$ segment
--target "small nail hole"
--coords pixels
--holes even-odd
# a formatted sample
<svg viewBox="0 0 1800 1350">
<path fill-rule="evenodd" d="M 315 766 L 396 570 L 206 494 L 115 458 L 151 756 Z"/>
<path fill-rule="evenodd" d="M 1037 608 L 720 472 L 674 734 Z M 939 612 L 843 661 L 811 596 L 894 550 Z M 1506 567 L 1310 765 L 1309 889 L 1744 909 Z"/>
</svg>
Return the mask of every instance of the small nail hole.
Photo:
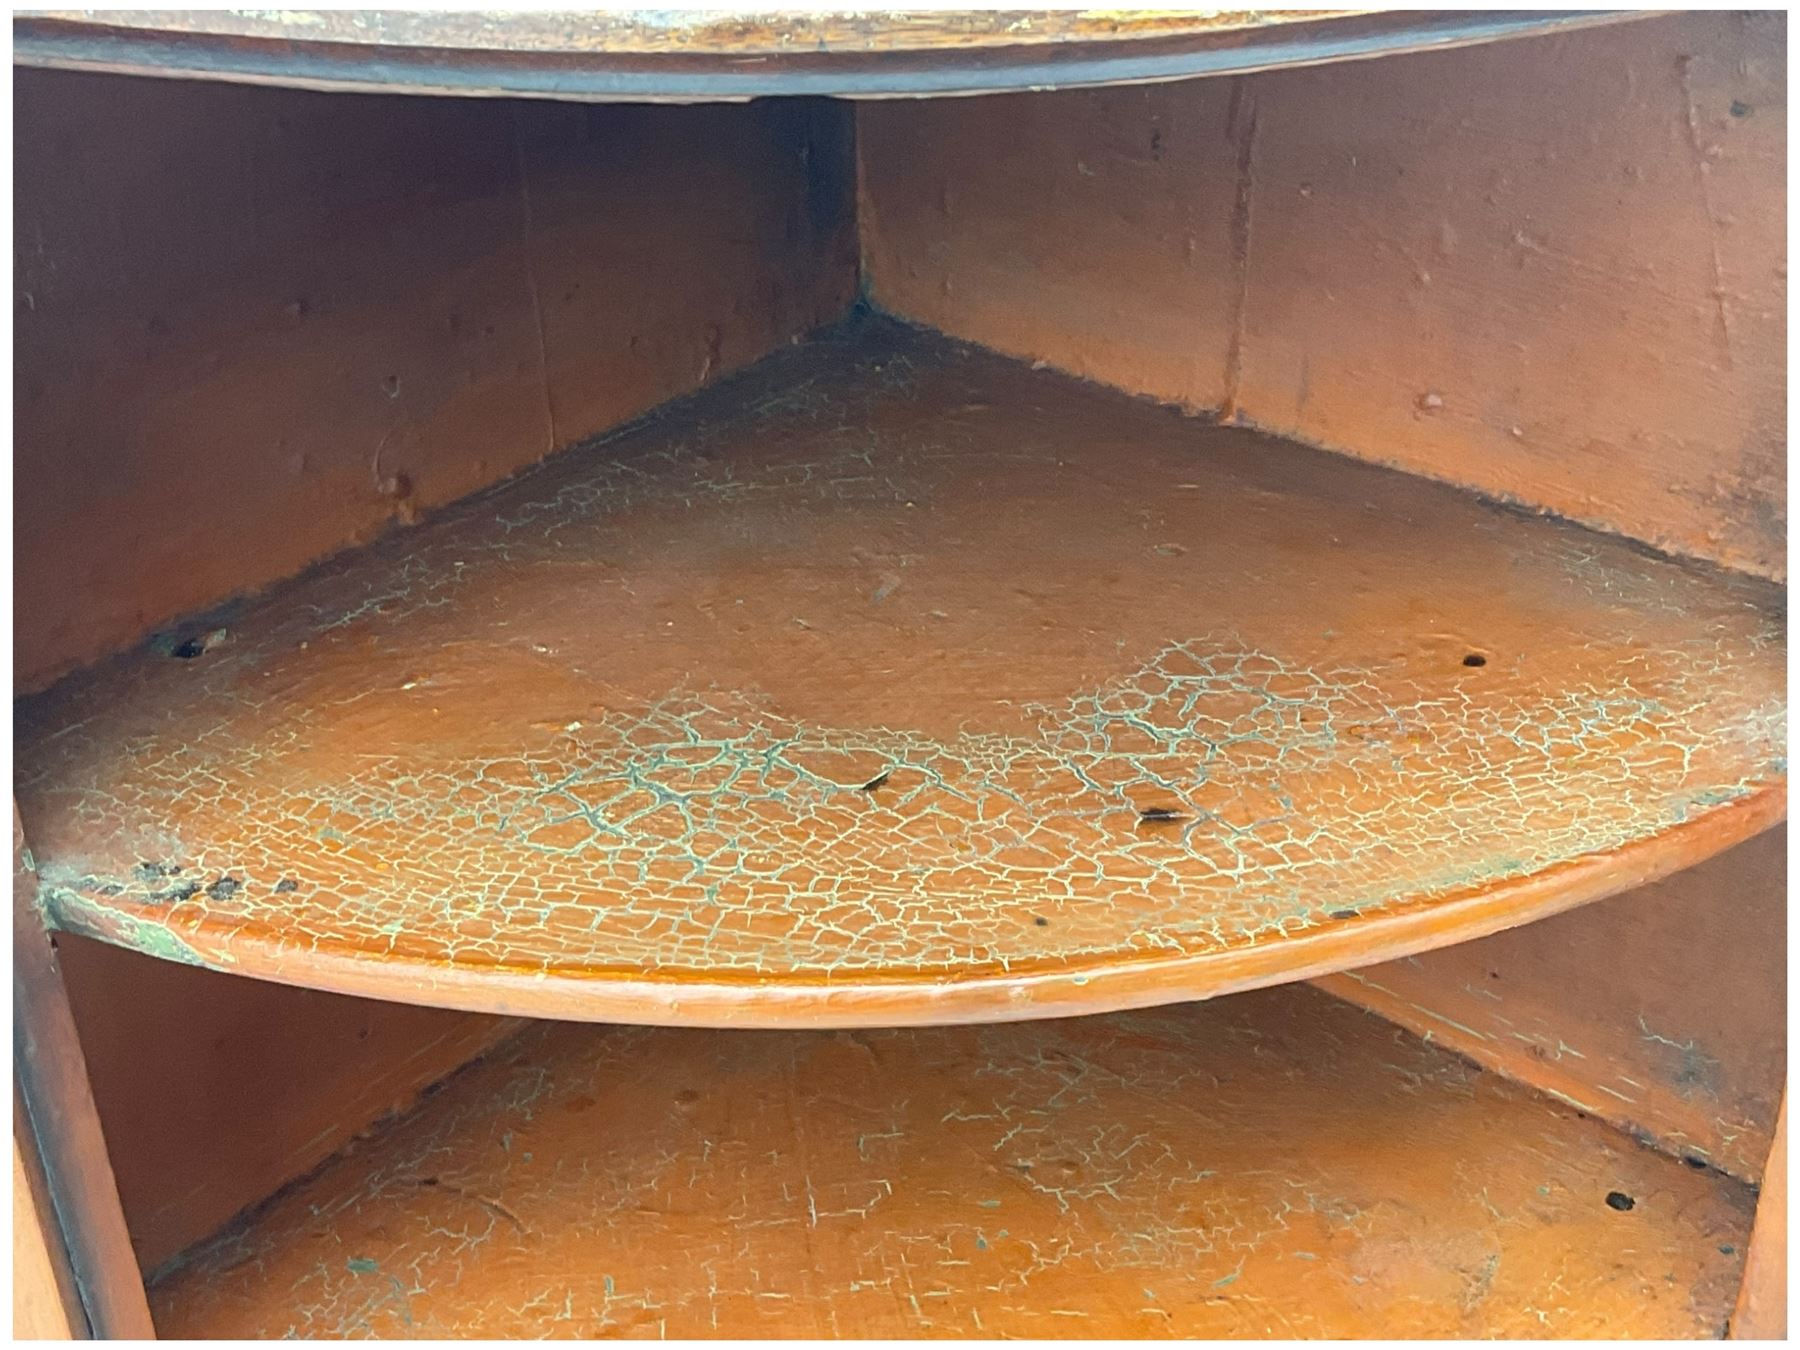
<svg viewBox="0 0 1800 1350">
<path fill-rule="evenodd" d="M 193 660 L 219 646 L 229 638 L 229 631 L 223 627 L 190 636 L 175 644 L 166 648 L 169 655 L 182 660 Z"/>
<path fill-rule="evenodd" d="M 1476 668 L 1486 666 L 1487 658 L 1479 653 L 1469 653 L 1462 658 L 1462 663 L 1465 667 Z"/>
<path fill-rule="evenodd" d="M 1620 1212 L 1626 1212 L 1635 1208 L 1635 1201 L 1633 1197 L 1620 1191 L 1610 1191 L 1605 1198 L 1605 1204 L 1614 1210 Z"/>
</svg>

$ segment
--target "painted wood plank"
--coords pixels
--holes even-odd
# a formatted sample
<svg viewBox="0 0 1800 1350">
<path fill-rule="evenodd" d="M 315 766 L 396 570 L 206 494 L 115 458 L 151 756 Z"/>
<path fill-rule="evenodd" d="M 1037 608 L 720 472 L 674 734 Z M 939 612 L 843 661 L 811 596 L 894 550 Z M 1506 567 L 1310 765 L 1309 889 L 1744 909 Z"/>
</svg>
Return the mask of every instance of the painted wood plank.
<svg viewBox="0 0 1800 1350">
<path fill-rule="evenodd" d="M 152 1291 L 159 1324 L 168 1336 L 657 1337 L 1716 1337 L 1734 1300 L 1753 1203 L 1747 1186 L 1694 1170 L 1316 991 L 1297 986 L 1179 1008 L 1027 1024 L 857 1032 L 761 1033 L 543 1026 L 458 1078 L 426 1106 L 172 1269 Z"/>
<path fill-rule="evenodd" d="M 1036 1016 L 1186 998 L 1314 974 L 1489 932 L 1653 878 L 1755 833 L 1785 810 L 1780 592 L 1752 579 L 1695 570 L 1585 531 L 1520 516 L 1405 476 L 1227 430 L 883 322 L 799 349 L 399 539 L 328 565 L 174 645 L 118 661 L 21 708 L 20 804 L 39 846 L 44 901 L 58 925 L 173 959 L 347 992 L 502 1011 L 653 1022 L 858 1023 Z"/>
</svg>

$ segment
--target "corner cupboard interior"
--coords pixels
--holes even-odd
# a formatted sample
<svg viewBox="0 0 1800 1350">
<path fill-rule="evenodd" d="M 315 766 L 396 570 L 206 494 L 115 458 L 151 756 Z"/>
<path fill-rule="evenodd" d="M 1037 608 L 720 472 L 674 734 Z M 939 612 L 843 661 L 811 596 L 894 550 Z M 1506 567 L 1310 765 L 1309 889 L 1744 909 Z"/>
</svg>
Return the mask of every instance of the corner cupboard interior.
<svg viewBox="0 0 1800 1350">
<path fill-rule="evenodd" d="M 382 94 L 58 68 L 16 71 L 15 649 L 18 899 L 53 935 L 133 1252 L 163 1335 L 1499 1335 L 1720 1336 L 1741 1308 L 1785 1066 L 1785 19 L 1708 12 L 1261 73 L 951 98 L 771 97 L 690 105 Z"/>
</svg>

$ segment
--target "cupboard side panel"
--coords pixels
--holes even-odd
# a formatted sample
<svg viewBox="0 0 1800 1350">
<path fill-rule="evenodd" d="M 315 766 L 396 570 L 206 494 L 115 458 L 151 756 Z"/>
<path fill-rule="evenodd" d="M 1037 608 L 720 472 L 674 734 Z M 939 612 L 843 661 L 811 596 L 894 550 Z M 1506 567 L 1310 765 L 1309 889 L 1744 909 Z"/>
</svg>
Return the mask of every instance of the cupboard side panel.
<svg viewBox="0 0 1800 1350">
<path fill-rule="evenodd" d="M 853 291 L 848 111 L 831 105 L 564 109 L 494 100 L 332 95 L 281 89 L 21 69 L 16 75 L 16 683 L 28 691 L 228 596 L 259 587 L 462 496 L 755 358 L 844 309 Z"/>
<path fill-rule="evenodd" d="M 14 1080 L 12 1204 L 12 1334 L 15 1340 L 89 1340 L 90 1330 L 80 1299 L 30 1122 Z"/>
<path fill-rule="evenodd" d="M 471 1015 L 331 995 L 198 970 L 61 933 L 57 943 L 132 1244 L 147 1274 L 236 1214 L 322 1162 L 369 1123 L 414 1101 L 425 1088 L 523 1025 L 514 1019 Z"/>
<path fill-rule="evenodd" d="M 1481 940 L 1317 980 L 1319 985 L 1518 1080 L 1560 1096 L 1592 1114 L 1748 1181 L 1759 1179 L 1769 1150 L 1786 1078 L 1786 830 L 1767 832 L 1704 863 L 1629 893 Z"/>
<path fill-rule="evenodd" d="M 1729 1328 L 1732 1339 L 1787 1340 L 1787 1180 L 1786 1105 L 1784 1097 L 1767 1163 L 1763 1174 L 1754 1227 L 1739 1297 Z"/>
<path fill-rule="evenodd" d="M 1259 80 L 1241 403 L 1251 421 L 1275 431 L 1511 499 L 1682 553 L 1769 575 L 1782 575 L 1785 533 L 1785 16 L 1705 13 L 1452 52 L 1273 74 Z"/>
</svg>

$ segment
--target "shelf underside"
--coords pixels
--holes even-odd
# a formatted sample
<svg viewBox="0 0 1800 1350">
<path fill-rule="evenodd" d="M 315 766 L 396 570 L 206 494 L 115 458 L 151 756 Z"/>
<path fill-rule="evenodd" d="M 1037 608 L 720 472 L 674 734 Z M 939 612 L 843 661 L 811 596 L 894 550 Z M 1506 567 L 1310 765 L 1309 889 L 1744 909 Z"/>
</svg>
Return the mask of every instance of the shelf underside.
<svg viewBox="0 0 1800 1350">
<path fill-rule="evenodd" d="M 1568 30 L 1632 17 L 1607 11 L 1430 12 L 1390 10 L 1296 12 L 1192 10 L 1188 11 L 730 14 L 688 11 L 494 13 L 334 12 L 38 11 L 14 16 L 14 60 L 22 64 L 186 78 L 219 79 L 334 90 L 480 96 L 510 95 L 590 101 L 742 99 L 773 95 L 896 97 L 1073 87 L 1247 72 L 1450 47 Z"/>
<path fill-rule="evenodd" d="M 417 1002 L 600 1020 L 818 1026 L 1034 1016 L 1156 1003 L 1311 975 L 1475 935 L 1607 894 L 1700 859 L 1774 822 L 1785 810 L 1782 600 L 1775 587 L 1653 558 L 1626 542 L 1490 506 L 1440 486 L 1197 419 L 873 320 L 786 352 L 597 444 L 20 706 L 18 798 L 51 923 L 162 956 L 308 985 Z"/>
<path fill-rule="evenodd" d="M 1295 987 L 1180 1008 L 1010 1026 L 825 1033 L 737 1033 L 542 1025 L 456 1078 L 430 1102 L 190 1255 L 150 1291 L 160 1334 L 176 1337 L 909 1336 L 1715 1337 L 1731 1309 L 1754 1201 L 1747 1186 L 1682 1164 L 1313 990 Z"/>
</svg>

